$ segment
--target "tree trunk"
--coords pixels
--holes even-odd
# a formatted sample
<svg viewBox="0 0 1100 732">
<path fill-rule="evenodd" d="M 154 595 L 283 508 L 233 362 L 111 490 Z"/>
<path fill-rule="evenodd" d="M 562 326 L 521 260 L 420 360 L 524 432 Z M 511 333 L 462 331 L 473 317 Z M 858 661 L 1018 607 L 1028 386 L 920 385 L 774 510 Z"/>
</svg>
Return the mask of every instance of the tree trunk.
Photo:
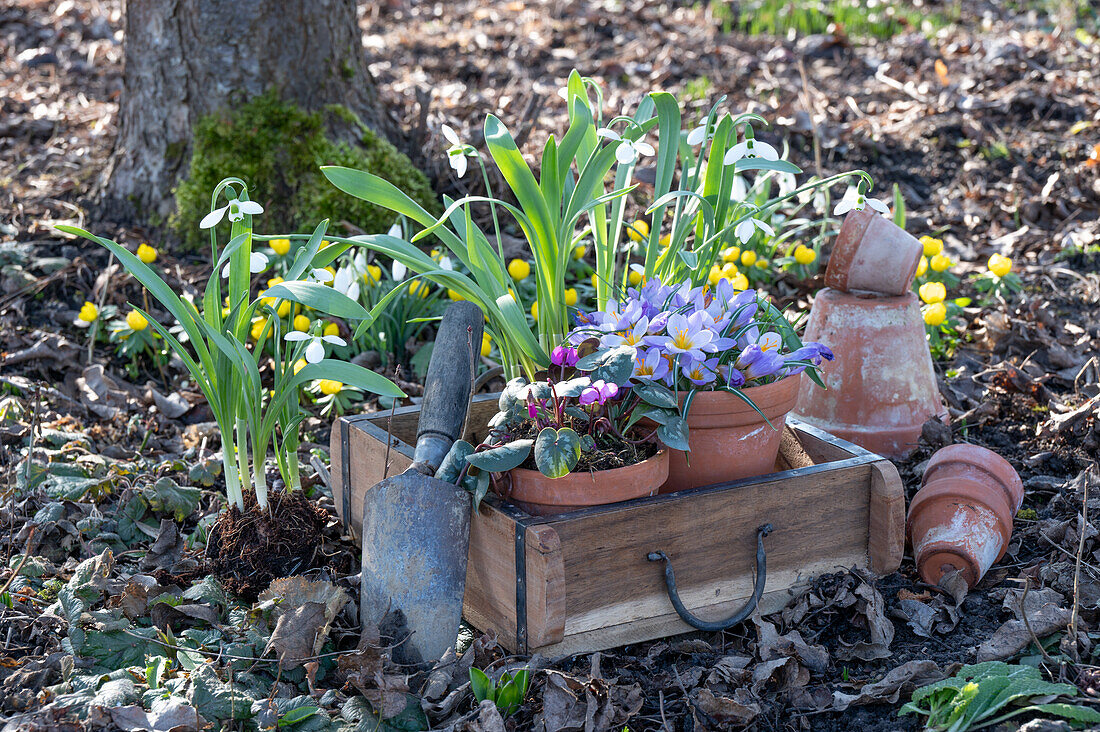
<svg viewBox="0 0 1100 732">
<path fill-rule="evenodd" d="M 99 201 L 109 215 L 153 221 L 164 220 L 174 209 L 172 190 L 189 165 L 193 125 L 205 115 L 255 97 L 274 87 L 283 99 L 311 112 L 332 103 L 346 106 L 379 135 L 400 145 L 398 126 L 380 104 L 373 79 L 368 71 L 357 20 L 355 0 L 126 0 L 124 89 L 120 112 L 120 133 Z"/>
</svg>

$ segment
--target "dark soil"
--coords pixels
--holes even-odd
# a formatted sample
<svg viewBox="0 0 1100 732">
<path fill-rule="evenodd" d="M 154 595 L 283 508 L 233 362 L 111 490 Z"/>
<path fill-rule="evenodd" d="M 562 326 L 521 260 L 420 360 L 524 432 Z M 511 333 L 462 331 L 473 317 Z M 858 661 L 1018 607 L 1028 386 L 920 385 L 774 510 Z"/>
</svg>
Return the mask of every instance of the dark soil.
<svg viewBox="0 0 1100 732">
<path fill-rule="evenodd" d="M 314 567 L 317 562 L 323 530 L 329 518 L 323 508 L 299 491 L 288 493 L 274 490 L 269 496 L 269 513 L 264 513 L 257 507 L 254 495 L 246 493 L 244 513 L 233 505 L 222 513 L 212 528 L 208 548 L 210 568 L 233 594 L 252 601 L 276 578 L 299 574 Z"/>
</svg>

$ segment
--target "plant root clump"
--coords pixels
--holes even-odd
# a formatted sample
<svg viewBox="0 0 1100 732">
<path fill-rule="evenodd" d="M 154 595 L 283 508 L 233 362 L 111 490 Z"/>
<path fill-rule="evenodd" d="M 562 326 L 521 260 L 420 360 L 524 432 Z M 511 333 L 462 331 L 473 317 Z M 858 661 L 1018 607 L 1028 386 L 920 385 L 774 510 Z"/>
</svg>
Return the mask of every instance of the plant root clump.
<svg viewBox="0 0 1100 732">
<path fill-rule="evenodd" d="M 313 567 L 322 541 L 322 535 L 327 519 L 327 513 L 300 491 L 291 492 L 273 491 L 269 496 L 269 512 L 260 511 L 254 495 L 246 495 L 244 512 L 233 505 L 223 512 L 211 529 L 207 551 L 212 571 L 221 579 L 228 590 L 251 602 L 276 578 L 298 574 Z"/>
</svg>

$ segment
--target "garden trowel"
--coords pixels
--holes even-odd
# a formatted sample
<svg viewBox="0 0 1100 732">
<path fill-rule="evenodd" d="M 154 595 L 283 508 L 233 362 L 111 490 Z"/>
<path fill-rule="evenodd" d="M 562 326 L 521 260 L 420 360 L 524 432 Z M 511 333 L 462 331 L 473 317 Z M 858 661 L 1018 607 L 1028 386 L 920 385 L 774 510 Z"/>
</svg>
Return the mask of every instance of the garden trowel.
<svg viewBox="0 0 1100 732">
<path fill-rule="evenodd" d="M 460 437 L 468 409 L 475 366 L 474 355 L 481 352 L 483 317 L 479 307 L 467 301 L 452 304 L 443 316 L 433 348 L 426 377 L 412 465 L 401 474 L 386 479 L 366 491 L 362 519 L 362 560 L 361 609 L 363 626 L 374 625 L 396 645 L 392 656 L 400 663 L 416 664 L 437 661 L 456 641 L 460 624 L 466 575 L 471 499 L 465 489 L 432 477 L 455 441 Z"/>
</svg>

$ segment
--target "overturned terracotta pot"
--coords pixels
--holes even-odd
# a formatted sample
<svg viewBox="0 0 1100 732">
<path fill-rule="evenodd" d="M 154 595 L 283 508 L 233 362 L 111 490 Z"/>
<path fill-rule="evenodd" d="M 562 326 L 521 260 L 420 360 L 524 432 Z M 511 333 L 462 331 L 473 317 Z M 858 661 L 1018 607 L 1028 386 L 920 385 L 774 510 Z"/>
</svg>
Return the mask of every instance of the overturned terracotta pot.
<svg viewBox="0 0 1100 732">
<path fill-rule="evenodd" d="M 509 471 L 511 485 L 508 498 L 532 515 L 546 516 L 654 495 L 667 478 L 669 467 L 669 450 L 663 448 L 655 455 L 641 462 L 619 468 L 592 472 L 580 471 L 570 473 L 560 478 L 549 478 L 538 471 L 519 468 Z"/>
<path fill-rule="evenodd" d="M 807 341 L 820 341 L 833 351 L 835 359 L 822 373 L 827 389 L 822 389 L 804 378 L 793 416 L 878 454 L 895 459 L 903 458 L 917 446 L 922 426 L 929 417 L 937 416 L 946 420 L 947 412 L 940 399 L 917 296 L 911 292 L 899 297 L 860 296 L 825 287 L 816 295 L 803 339 Z"/>
<path fill-rule="evenodd" d="M 977 584 L 992 565 L 1003 556 L 1011 536 L 1014 516 L 1022 504 L 1024 489 L 1018 474 L 1004 458 L 984 448 L 961 444 L 944 447 L 932 457 L 926 469 L 921 487 L 911 504 L 907 521 L 907 532 L 920 576 L 928 584 L 937 584 L 948 571 L 959 570 L 970 588 Z"/>
<path fill-rule="evenodd" d="M 666 493 L 766 474 L 773 472 L 787 415 L 794 406 L 803 376 L 799 374 L 770 383 L 741 390 L 771 422 L 771 426 L 750 406 L 732 393 L 717 391 L 697 391 L 688 411 L 690 453 L 670 449 L 670 466 L 668 480 L 659 492 Z M 684 404 L 685 394 L 680 394 L 680 405 Z"/>
<path fill-rule="evenodd" d="M 826 286 L 845 292 L 859 291 L 894 296 L 904 295 L 910 289 L 924 248 L 919 241 L 889 220 L 869 209 L 852 211 L 846 216 L 829 258 L 825 279 Z"/>
</svg>

